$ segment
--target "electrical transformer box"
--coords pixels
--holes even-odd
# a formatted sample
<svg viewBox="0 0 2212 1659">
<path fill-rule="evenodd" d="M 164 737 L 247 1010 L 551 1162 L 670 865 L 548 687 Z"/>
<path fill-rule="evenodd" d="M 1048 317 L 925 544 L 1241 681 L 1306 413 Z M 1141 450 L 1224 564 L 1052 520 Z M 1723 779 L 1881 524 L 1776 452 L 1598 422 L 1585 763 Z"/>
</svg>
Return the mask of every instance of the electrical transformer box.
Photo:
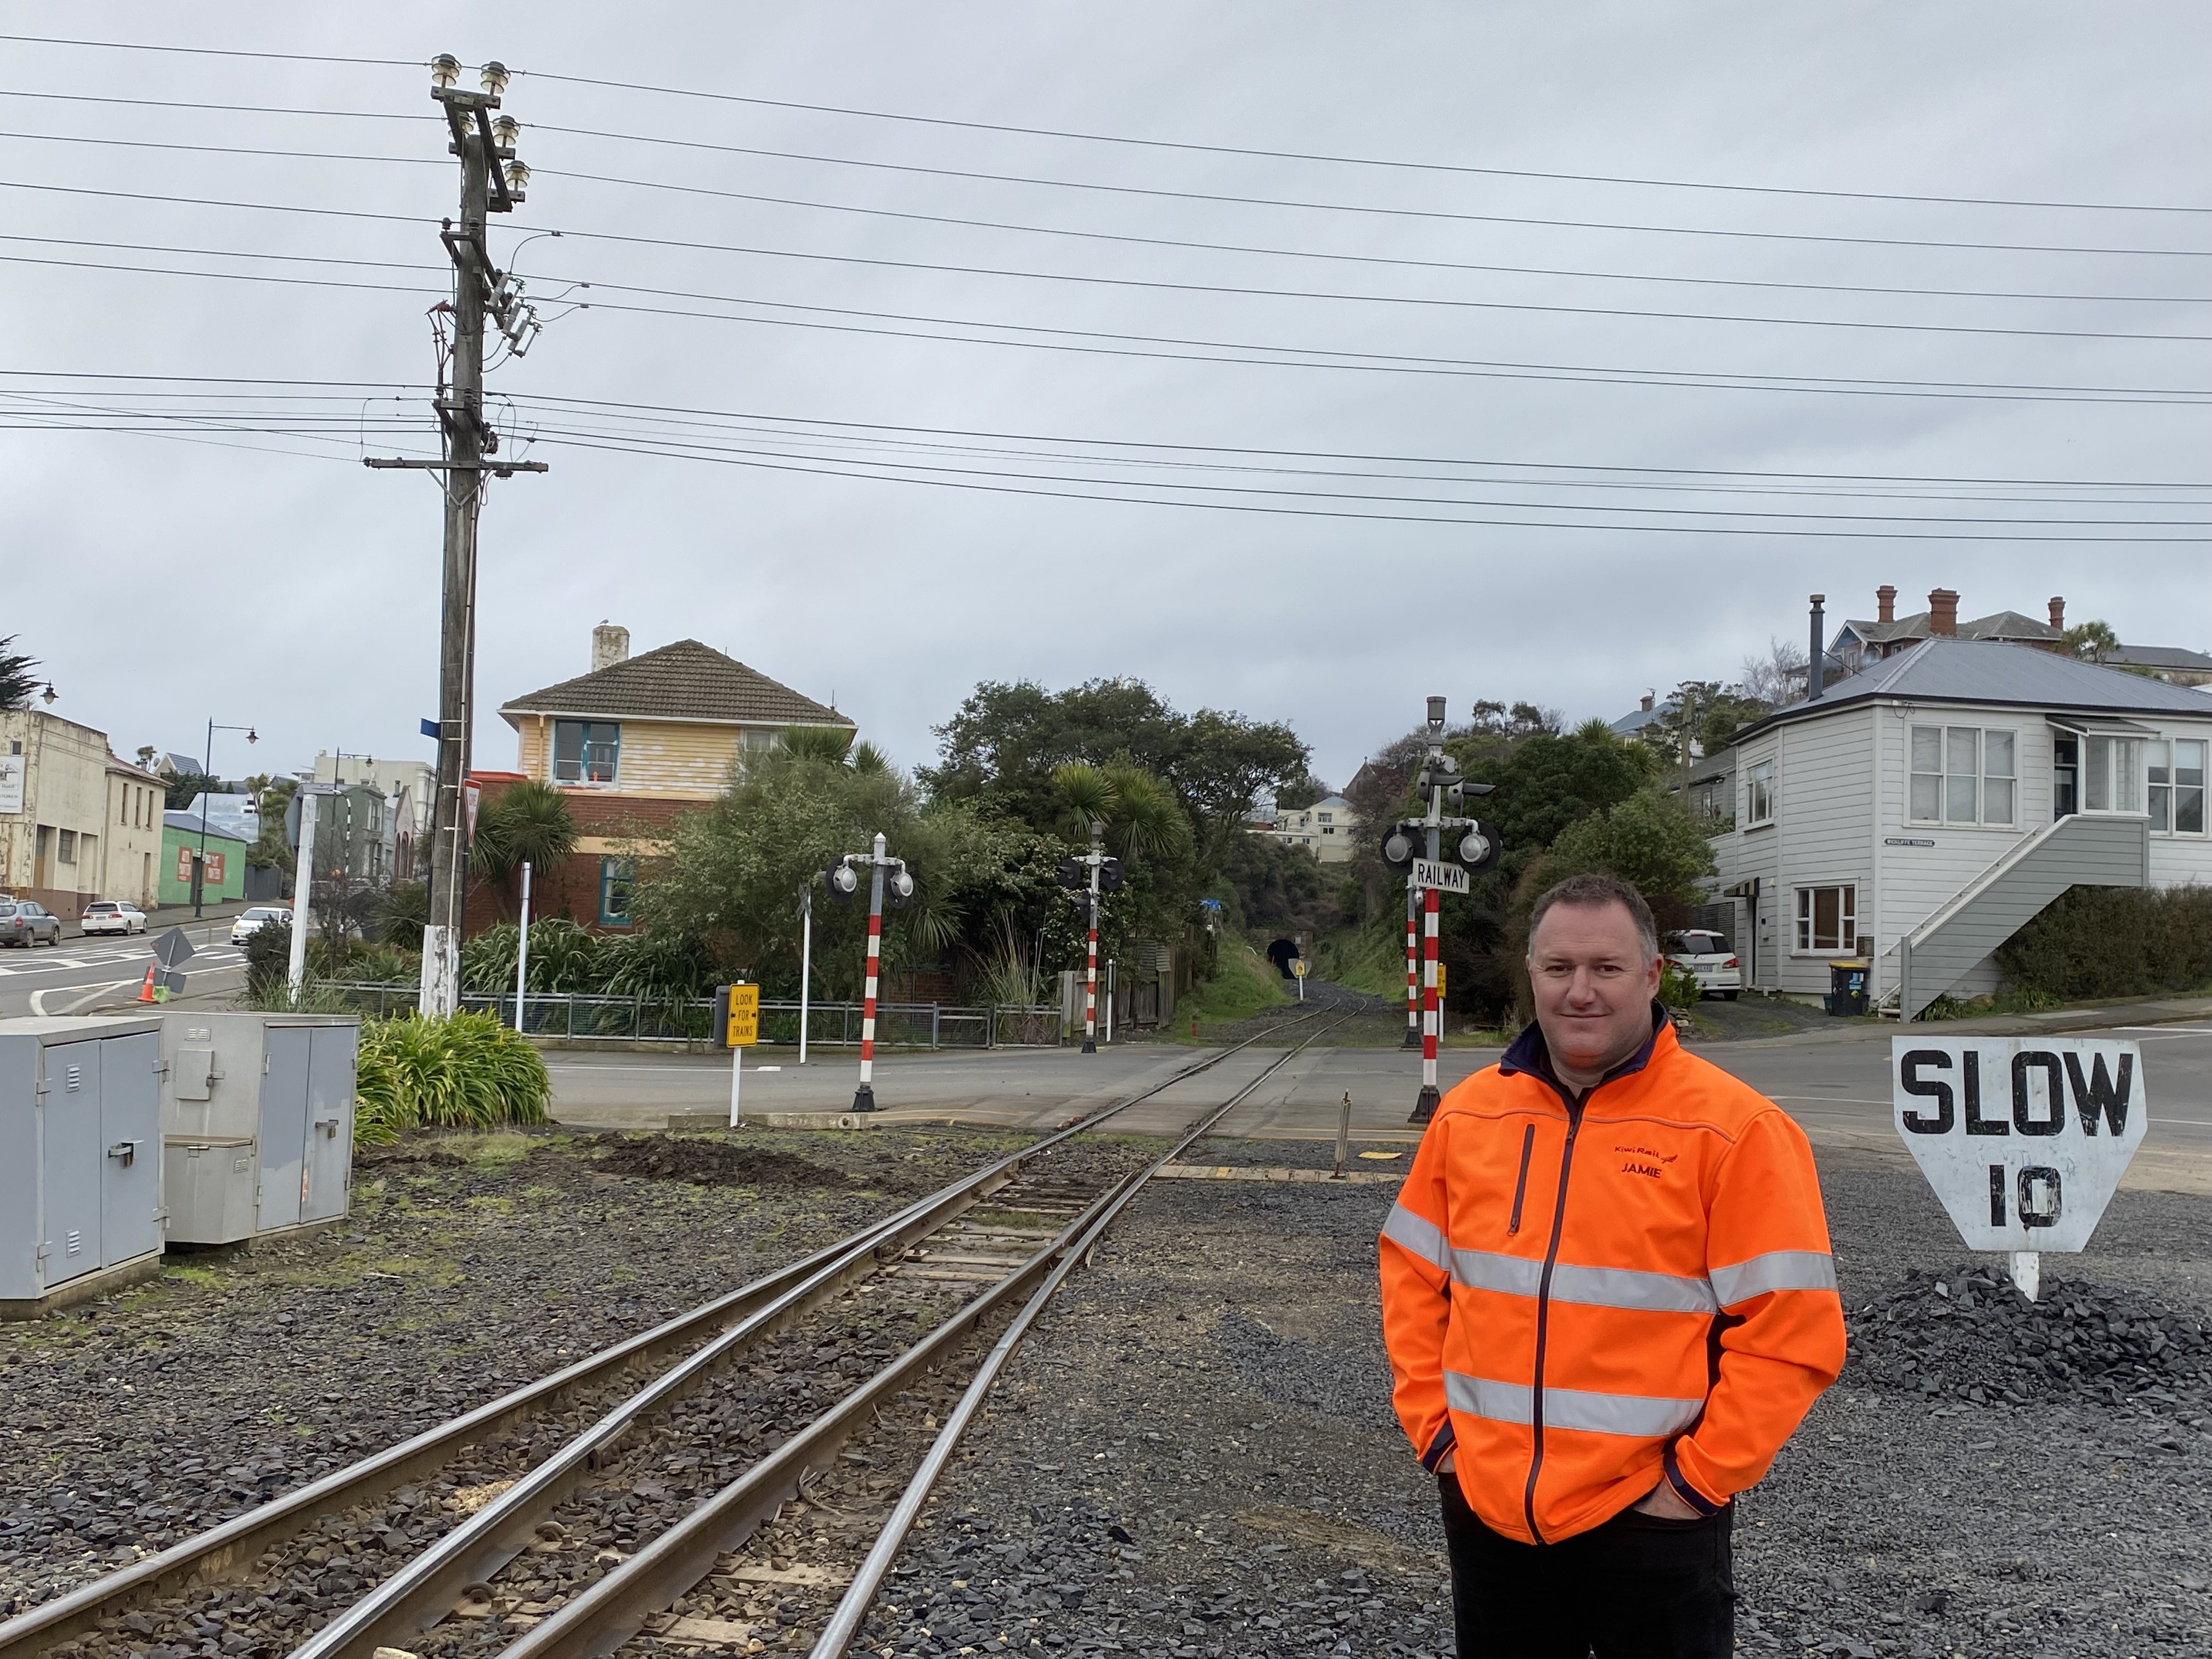
<svg viewBox="0 0 2212 1659">
<path fill-rule="evenodd" d="M 161 1097 L 162 1161 L 168 1206 L 167 1237 L 172 1243 L 221 1245 L 344 1217 L 349 1202 L 358 1021 L 351 1018 L 193 1011 L 172 1012 L 163 1018 L 161 1042 L 166 1073 Z"/>
<path fill-rule="evenodd" d="M 161 1140 L 161 1025 L 156 1018 L 125 1017 L 0 1018 L 0 1316 L 27 1316 L 158 1271 L 163 1246 Z"/>
</svg>

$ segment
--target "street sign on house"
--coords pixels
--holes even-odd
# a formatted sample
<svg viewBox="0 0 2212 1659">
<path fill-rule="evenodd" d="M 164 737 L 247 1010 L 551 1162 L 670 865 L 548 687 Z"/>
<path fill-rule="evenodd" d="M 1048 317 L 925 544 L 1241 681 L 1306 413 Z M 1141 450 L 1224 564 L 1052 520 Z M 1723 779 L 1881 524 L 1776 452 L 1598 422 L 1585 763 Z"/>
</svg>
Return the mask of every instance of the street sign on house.
<svg viewBox="0 0 2212 1659">
<path fill-rule="evenodd" d="M 1464 894 L 1471 891 L 1471 880 L 1468 872 L 1460 865 L 1446 860 L 1416 858 L 1413 861 L 1409 884 L 1419 889 Z"/>
<path fill-rule="evenodd" d="M 1966 1244 L 1973 1249 L 2012 1252 L 2014 1282 L 2033 1299 L 2039 1252 L 2083 1250 L 2145 1132 L 2148 1102 L 2138 1044 L 2113 1039 L 1983 1036 L 1944 1040 L 1899 1036 L 1893 1038 L 1893 1110 L 1898 1132 Z"/>
</svg>

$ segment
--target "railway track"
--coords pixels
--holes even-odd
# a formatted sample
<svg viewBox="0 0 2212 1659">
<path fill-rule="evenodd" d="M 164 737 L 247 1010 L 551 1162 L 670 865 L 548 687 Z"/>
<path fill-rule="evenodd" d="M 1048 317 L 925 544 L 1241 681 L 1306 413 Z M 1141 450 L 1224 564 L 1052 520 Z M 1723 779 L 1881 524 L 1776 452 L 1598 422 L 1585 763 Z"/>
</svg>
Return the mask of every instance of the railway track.
<svg viewBox="0 0 2212 1659">
<path fill-rule="evenodd" d="M 1203 1134 L 1343 1012 L 1310 1009 L 1094 1114 L 783 1269 L 0 1625 L 0 1659 L 52 1653 L 67 1658 L 370 1659 L 386 1647 L 463 1659 L 609 1654 L 641 1631 L 667 1646 L 760 1652 L 811 1620 L 850 1637 L 922 1497 L 1022 1332 L 1163 1158 L 1116 1177 L 1095 1174 L 1096 1158 L 1057 1170 L 1054 1154 L 1129 1108 L 1209 1071 L 1265 1036 L 1305 1030 L 1298 1043 L 1194 1121 L 1169 1158 Z M 846 1540 L 836 1565 L 789 1553 L 826 1532 Z M 883 1468 L 920 1467 L 902 1496 Z M 890 1550 L 871 1580 L 872 1544 Z M 822 1612 L 841 1593 L 854 1611 Z"/>
</svg>

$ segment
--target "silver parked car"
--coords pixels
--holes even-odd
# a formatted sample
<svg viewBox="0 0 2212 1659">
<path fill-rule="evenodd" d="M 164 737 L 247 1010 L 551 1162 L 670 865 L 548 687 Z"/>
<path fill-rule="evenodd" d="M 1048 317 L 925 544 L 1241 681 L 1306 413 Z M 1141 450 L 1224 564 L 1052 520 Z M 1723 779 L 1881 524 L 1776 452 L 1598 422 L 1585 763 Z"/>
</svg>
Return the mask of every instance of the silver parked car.
<svg viewBox="0 0 2212 1659">
<path fill-rule="evenodd" d="M 145 933 L 148 918 L 134 905 L 122 901 L 96 901 L 87 905 L 81 919 L 82 932 L 86 934 L 131 934 Z"/>
<path fill-rule="evenodd" d="M 17 899 L 0 901 L 0 944 L 25 947 L 35 945 L 42 937 L 49 945 L 59 946 L 62 923 L 59 918 L 34 902 Z"/>
</svg>

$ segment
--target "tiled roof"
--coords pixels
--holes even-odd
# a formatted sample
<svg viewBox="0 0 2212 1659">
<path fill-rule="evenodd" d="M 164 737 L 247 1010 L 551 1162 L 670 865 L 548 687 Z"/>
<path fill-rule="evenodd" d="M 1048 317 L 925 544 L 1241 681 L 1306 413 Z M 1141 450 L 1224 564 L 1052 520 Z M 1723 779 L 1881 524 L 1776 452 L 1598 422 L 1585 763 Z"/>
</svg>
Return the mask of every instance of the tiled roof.
<svg viewBox="0 0 2212 1659">
<path fill-rule="evenodd" d="M 782 725 L 830 725 L 854 728 L 854 721 L 698 641 L 685 639 L 509 701 L 500 711 L 503 716 L 525 714 L 607 715 L 611 717 Z"/>
<path fill-rule="evenodd" d="M 2063 638 L 2062 633 L 2045 623 L 2010 610 L 1958 623 L 1956 636 L 1970 640 L 2045 641 L 2057 641 Z M 1849 618 L 1844 626 L 1858 639 L 1871 643 L 1885 643 L 1901 639 L 1924 639 L 1933 636 L 1931 615 L 1924 611 L 1887 623 Z"/>
</svg>

